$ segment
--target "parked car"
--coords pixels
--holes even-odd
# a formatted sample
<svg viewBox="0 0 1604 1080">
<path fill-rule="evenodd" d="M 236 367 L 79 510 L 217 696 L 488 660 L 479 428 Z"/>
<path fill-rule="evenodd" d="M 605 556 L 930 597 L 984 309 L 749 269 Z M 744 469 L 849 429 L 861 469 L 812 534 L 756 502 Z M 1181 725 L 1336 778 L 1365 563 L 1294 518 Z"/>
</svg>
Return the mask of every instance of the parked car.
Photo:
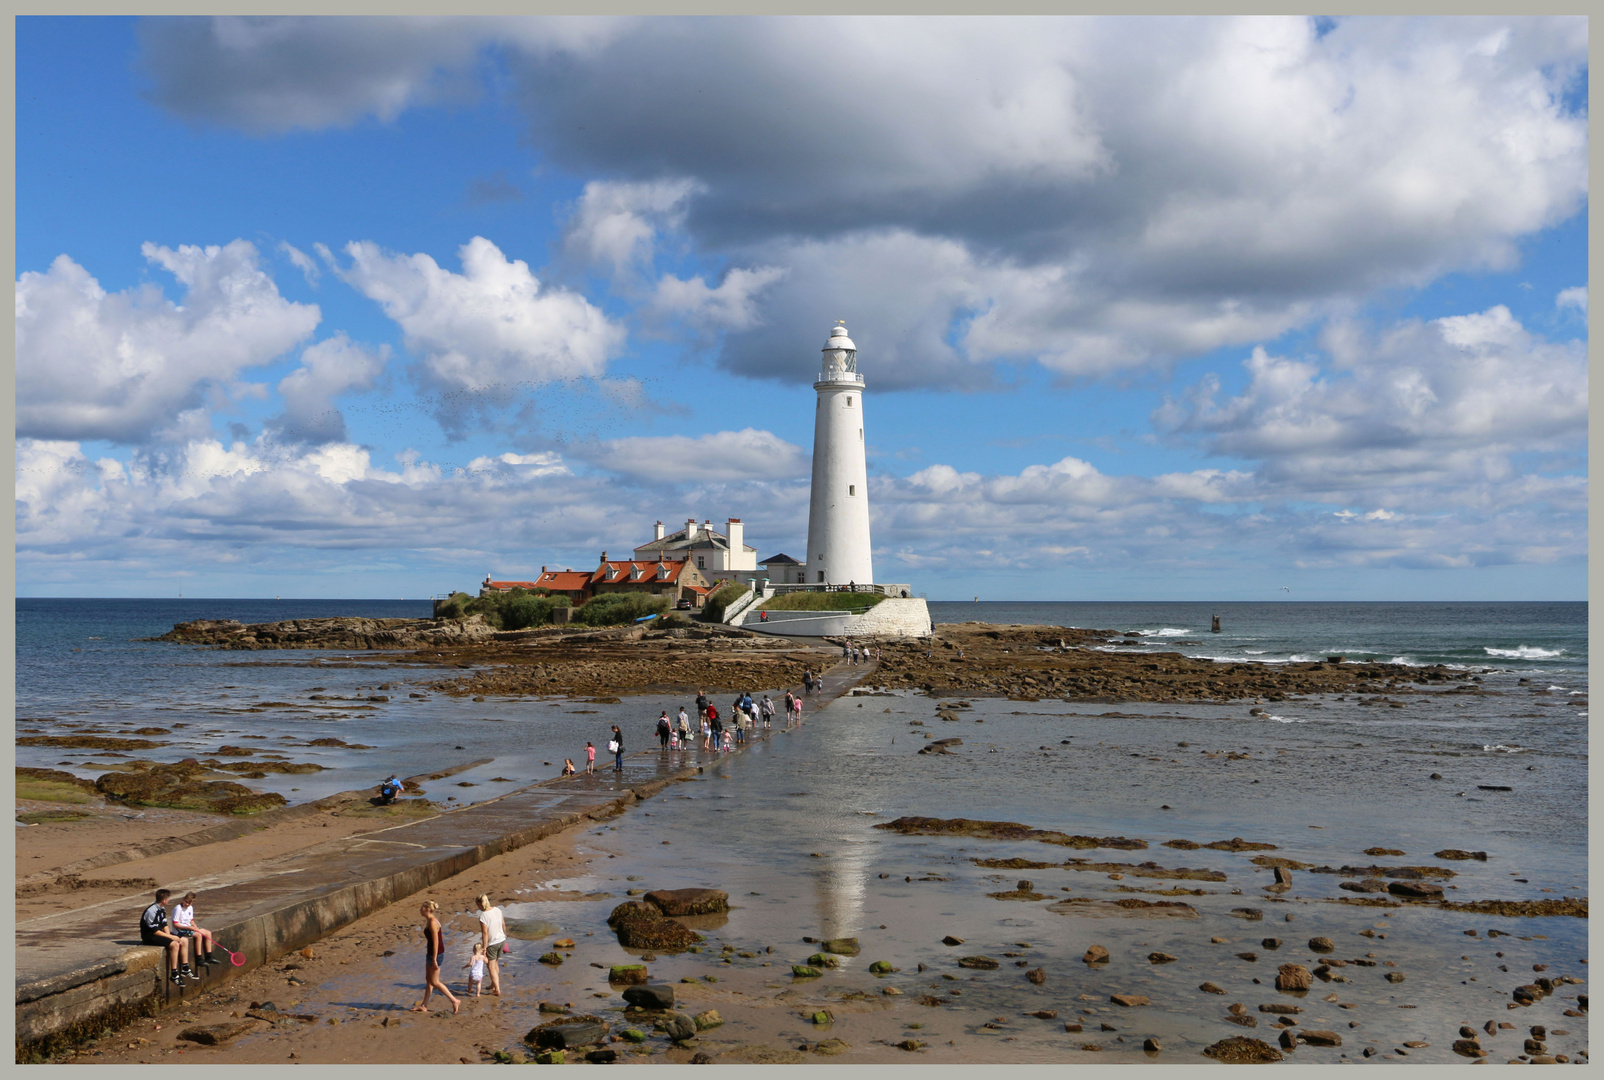
<svg viewBox="0 0 1604 1080">
<path fill-rule="evenodd" d="M 677 610 L 690 610 L 694 606 L 691 600 L 687 598 L 681 598 L 676 602 L 675 606 Z"/>
</svg>

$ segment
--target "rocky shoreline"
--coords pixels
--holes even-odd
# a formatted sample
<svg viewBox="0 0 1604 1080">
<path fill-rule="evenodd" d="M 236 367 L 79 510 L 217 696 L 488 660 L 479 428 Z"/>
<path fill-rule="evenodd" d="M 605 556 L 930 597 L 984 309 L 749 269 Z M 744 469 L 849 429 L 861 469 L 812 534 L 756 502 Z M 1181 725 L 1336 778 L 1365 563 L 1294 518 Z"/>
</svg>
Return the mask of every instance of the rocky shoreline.
<svg viewBox="0 0 1604 1080">
<path fill-rule="evenodd" d="M 431 690 L 453 695 L 610 695 L 699 689 L 728 692 L 800 682 L 804 669 L 820 667 L 821 648 L 714 624 L 658 630 L 638 626 L 610 628 L 548 627 L 525 631 L 497 631 L 475 615 L 465 620 L 333 618 L 246 625 L 229 619 L 180 623 L 156 640 L 240 650 L 311 649 L 400 652 L 391 662 L 440 667 L 481 668 L 471 674 L 430 683 Z M 1421 692 L 1482 694 L 1477 675 L 1440 666 L 1420 667 L 1386 663 L 1350 663 L 1340 658 L 1298 663 L 1230 662 L 1191 658 L 1178 652 L 1120 651 L 1143 640 L 1111 630 L 973 623 L 938 624 L 933 639 L 892 639 L 878 644 L 882 659 L 870 682 L 879 691 L 912 690 L 947 696 L 998 697 L 1028 701 L 1046 698 L 1098 702 L 1277 701 L 1312 694 L 1360 694 L 1374 697 L 1367 705 L 1403 707 L 1390 696 Z"/>
<path fill-rule="evenodd" d="M 1386 695 L 1414 693 L 1425 687 L 1438 692 L 1483 693 L 1474 676 L 1442 667 L 1415 667 L 1386 663 L 1350 663 L 1342 660 L 1302 663 L 1227 662 L 1190 658 L 1176 652 L 1118 652 L 1106 646 L 1140 641 L 1111 631 L 973 623 L 938 624 L 933 641 L 886 641 L 880 665 L 871 682 L 884 690 L 919 690 L 943 696 L 998 697 L 1028 701 L 1049 698 L 1082 701 L 1196 702 L 1253 699 L 1276 702 L 1292 695 L 1355 694 L 1378 695 L 1374 704 L 1389 705 Z"/>
</svg>

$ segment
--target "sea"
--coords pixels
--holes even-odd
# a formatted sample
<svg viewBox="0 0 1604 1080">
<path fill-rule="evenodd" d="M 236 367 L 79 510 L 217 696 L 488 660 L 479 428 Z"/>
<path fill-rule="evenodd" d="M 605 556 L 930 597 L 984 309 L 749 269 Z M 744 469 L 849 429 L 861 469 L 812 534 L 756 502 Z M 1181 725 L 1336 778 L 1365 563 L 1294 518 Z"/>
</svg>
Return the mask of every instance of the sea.
<svg viewBox="0 0 1604 1080">
<path fill-rule="evenodd" d="M 1139 643 L 1107 647 L 1270 664 L 1324 658 L 1449 666 L 1458 677 L 1426 694 L 1302 696 L 1271 703 L 1104 703 L 942 698 L 911 692 L 851 695 L 808 714 L 804 728 L 769 739 L 577 838 L 591 868 L 565 881 L 509 887 L 508 917 L 550 933 L 607 939 L 605 916 L 630 888 L 722 887 L 735 907 L 710 939 L 738 950 L 720 978 L 755 1001 L 792 987 L 780 973 L 812 951 L 802 937 L 859 936 L 865 952 L 837 974 L 869 995 L 888 985 L 861 969 L 883 958 L 903 994 L 946 1004 L 897 1007 L 931 1060 L 1055 1061 L 1090 1053 L 1139 1062 L 1148 1035 L 1185 1061 L 1225 1035 L 1274 1036 L 1222 1022 L 1227 1002 L 1267 1003 L 1279 962 L 1313 963 L 1303 941 L 1327 935 L 1346 964 L 1301 1001 L 1303 1027 L 1343 1032 L 1343 1049 L 1298 1048 L 1297 1061 L 1359 1058 L 1367 1046 L 1388 1060 L 1450 1061 L 1458 1024 L 1504 1018 L 1512 987 L 1534 980 L 1533 969 L 1586 978 L 1587 919 L 1563 916 L 1527 918 L 1386 905 L 1387 897 L 1341 890 L 1376 866 L 1437 866 L 1450 900 L 1537 900 L 1587 896 L 1588 639 L 1586 603 L 930 603 L 934 621 L 1095 627 Z M 19 745 L 17 762 L 92 775 L 116 760 L 209 755 L 229 744 L 322 769 L 249 781 L 298 801 L 374 785 L 385 776 L 488 760 L 429 788 L 430 799 L 460 806 L 548 776 L 619 722 L 634 750 L 646 747 L 657 711 L 687 703 L 665 694 L 631 696 L 616 704 L 554 697 L 472 700 L 430 687 L 465 671 L 410 668 L 383 654 L 293 651 L 234 652 L 143 640 L 197 617 L 259 622 L 332 615 L 426 616 L 427 601 L 17 600 L 17 733 L 129 735 L 135 728 L 166 729 L 151 748 L 122 752 Z M 1035 842 L 902 834 L 873 827 L 906 816 L 1012 821 L 1062 833 L 1141 840 L 1142 849 L 1072 849 Z M 1585 1046 L 1586 1022 L 1560 1016 L 1586 985 L 1562 988 L 1516 1021 L 1552 1025 L 1551 1052 Z M 1279 892 L 1256 852 L 1193 847 L 1239 837 L 1295 865 L 1292 890 Z M 531 974 L 578 996 L 607 991 L 590 966 Z M 1191 904 L 1188 918 L 1148 918 L 1108 902 L 1133 899 Z M 653 963 L 655 978 L 701 978 L 706 958 L 680 955 Z M 955 967 L 959 954 L 997 958 L 996 972 Z M 950 755 L 917 754 L 931 738 L 962 738 Z M 1091 942 L 1113 953 L 1107 970 L 1080 961 Z M 844 1000 L 833 1032 L 853 1043 L 852 1009 Z M 1113 991 L 1149 997 L 1150 1010 L 1109 1004 Z M 1178 868 L 1218 870 L 1226 881 L 1187 879 Z M 798 1021 L 781 1033 L 804 1041 L 822 1036 Z M 1061 1012 L 1052 1024 L 1020 1018 L 1034 1009 Z M 396 994 L 416 979 L 397 959 Z M 1045 972 L 1045 984 L 1025 981 L 1017 963 Z M 1226 989 L 1226 998 L 1196 990 L 1202 979 Z M 308 745 L 329 736 L 363 749 Z M 1486 858 L 1439 860 L 1451 848 Z"/>
</svg>

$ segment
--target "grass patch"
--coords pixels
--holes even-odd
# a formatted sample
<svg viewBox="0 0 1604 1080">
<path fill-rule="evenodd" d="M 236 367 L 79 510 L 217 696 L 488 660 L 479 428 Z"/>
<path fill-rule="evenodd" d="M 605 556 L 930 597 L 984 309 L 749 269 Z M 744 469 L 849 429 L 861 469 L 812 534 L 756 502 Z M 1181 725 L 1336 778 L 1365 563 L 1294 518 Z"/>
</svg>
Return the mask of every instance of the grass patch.
<svg viewBox="0 0 1604 1080">
<path fill-rule="evenodd" d="M 702 619 L 707 622 L 722 622 L 726 607 L 751 590 L 749 586 L 733 581 L 727 581 L 712 592 L 705 601 L 702 613 Z"/>
<path fill-rule="evenodd" d="M 93 801 L 93 797 L 78 786 L 62 782 L 18 777 L 15 798 L 73 804 L 85 804 Z"/>
<path fill-rule="evenodd" d="M 16 814 L 16 820 L 21 823 L 29 825 L 35 825 L 45 823 L 56 823 L 83 820 L 92 816 L 88 812 L 67 810 L 43 810 Z"/>
<path fill-rule="evenodd" d="M 865 612 L 886 598 L 880 593 L 814 592 L 795 591 L 780 594 L 760 604 L 759 609 L 794 611 L 849 611 L 858 613 Z"/>
</svg>

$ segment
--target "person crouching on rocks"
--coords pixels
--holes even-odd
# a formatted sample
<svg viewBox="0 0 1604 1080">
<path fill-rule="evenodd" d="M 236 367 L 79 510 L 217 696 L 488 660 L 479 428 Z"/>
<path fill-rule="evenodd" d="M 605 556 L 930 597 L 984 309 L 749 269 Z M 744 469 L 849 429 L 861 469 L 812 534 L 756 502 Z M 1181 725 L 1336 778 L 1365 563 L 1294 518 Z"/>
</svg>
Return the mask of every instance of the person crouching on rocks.
<svg viewBox="0 0 1604 1080">
<path fill-rule="evenodd" d="M 425 947 L 425 985 L 422 1000 L 412 1007 L 411 1011 L 428 1012 L 428 1004 L 432 991 L 437 990 L 452 1003 L 454 1015 L 460 1010 L 460 1000 L 453 995 L 440 977 L 440 967 L 445 955 L 443 928 L 436 914 L 439 909 L 437 902 L 427 899 L 420 906 L 419 913 L 425 918 L 422 929 Z"/>
<path fill-rule="evenodd" d="M 561 775 L 565 777 L 575 775 L 577 770 L 571 759 L 565 758 L 564 766 Z"/>
<path fill-rule="evenodd" d="M 198 982 L 199 976 L 194 974 L 185 959 L 186 942 L 171 931 L 165 903 L 172 893 L 167 889 L 159 889 L 155 894 L 155 902 L 144 910 L 140 919 L 140 933 L 142 944 L 166 948 L 170 980 L 176 985 L 182 986 L 185 977 Z"/>
<path fill-rule="evenodd" d="M 195 965 L 217 966 L 222 962 L 212 956 L 213 936 L 210 931 L 195 925 L 193 907 L 197 894 L 192 891 L 186 894 L 173 908 L 171 918 L 174 933 L 181 938 L 193 940 L 189 948 L 196 951 Z"/>
</svg>

